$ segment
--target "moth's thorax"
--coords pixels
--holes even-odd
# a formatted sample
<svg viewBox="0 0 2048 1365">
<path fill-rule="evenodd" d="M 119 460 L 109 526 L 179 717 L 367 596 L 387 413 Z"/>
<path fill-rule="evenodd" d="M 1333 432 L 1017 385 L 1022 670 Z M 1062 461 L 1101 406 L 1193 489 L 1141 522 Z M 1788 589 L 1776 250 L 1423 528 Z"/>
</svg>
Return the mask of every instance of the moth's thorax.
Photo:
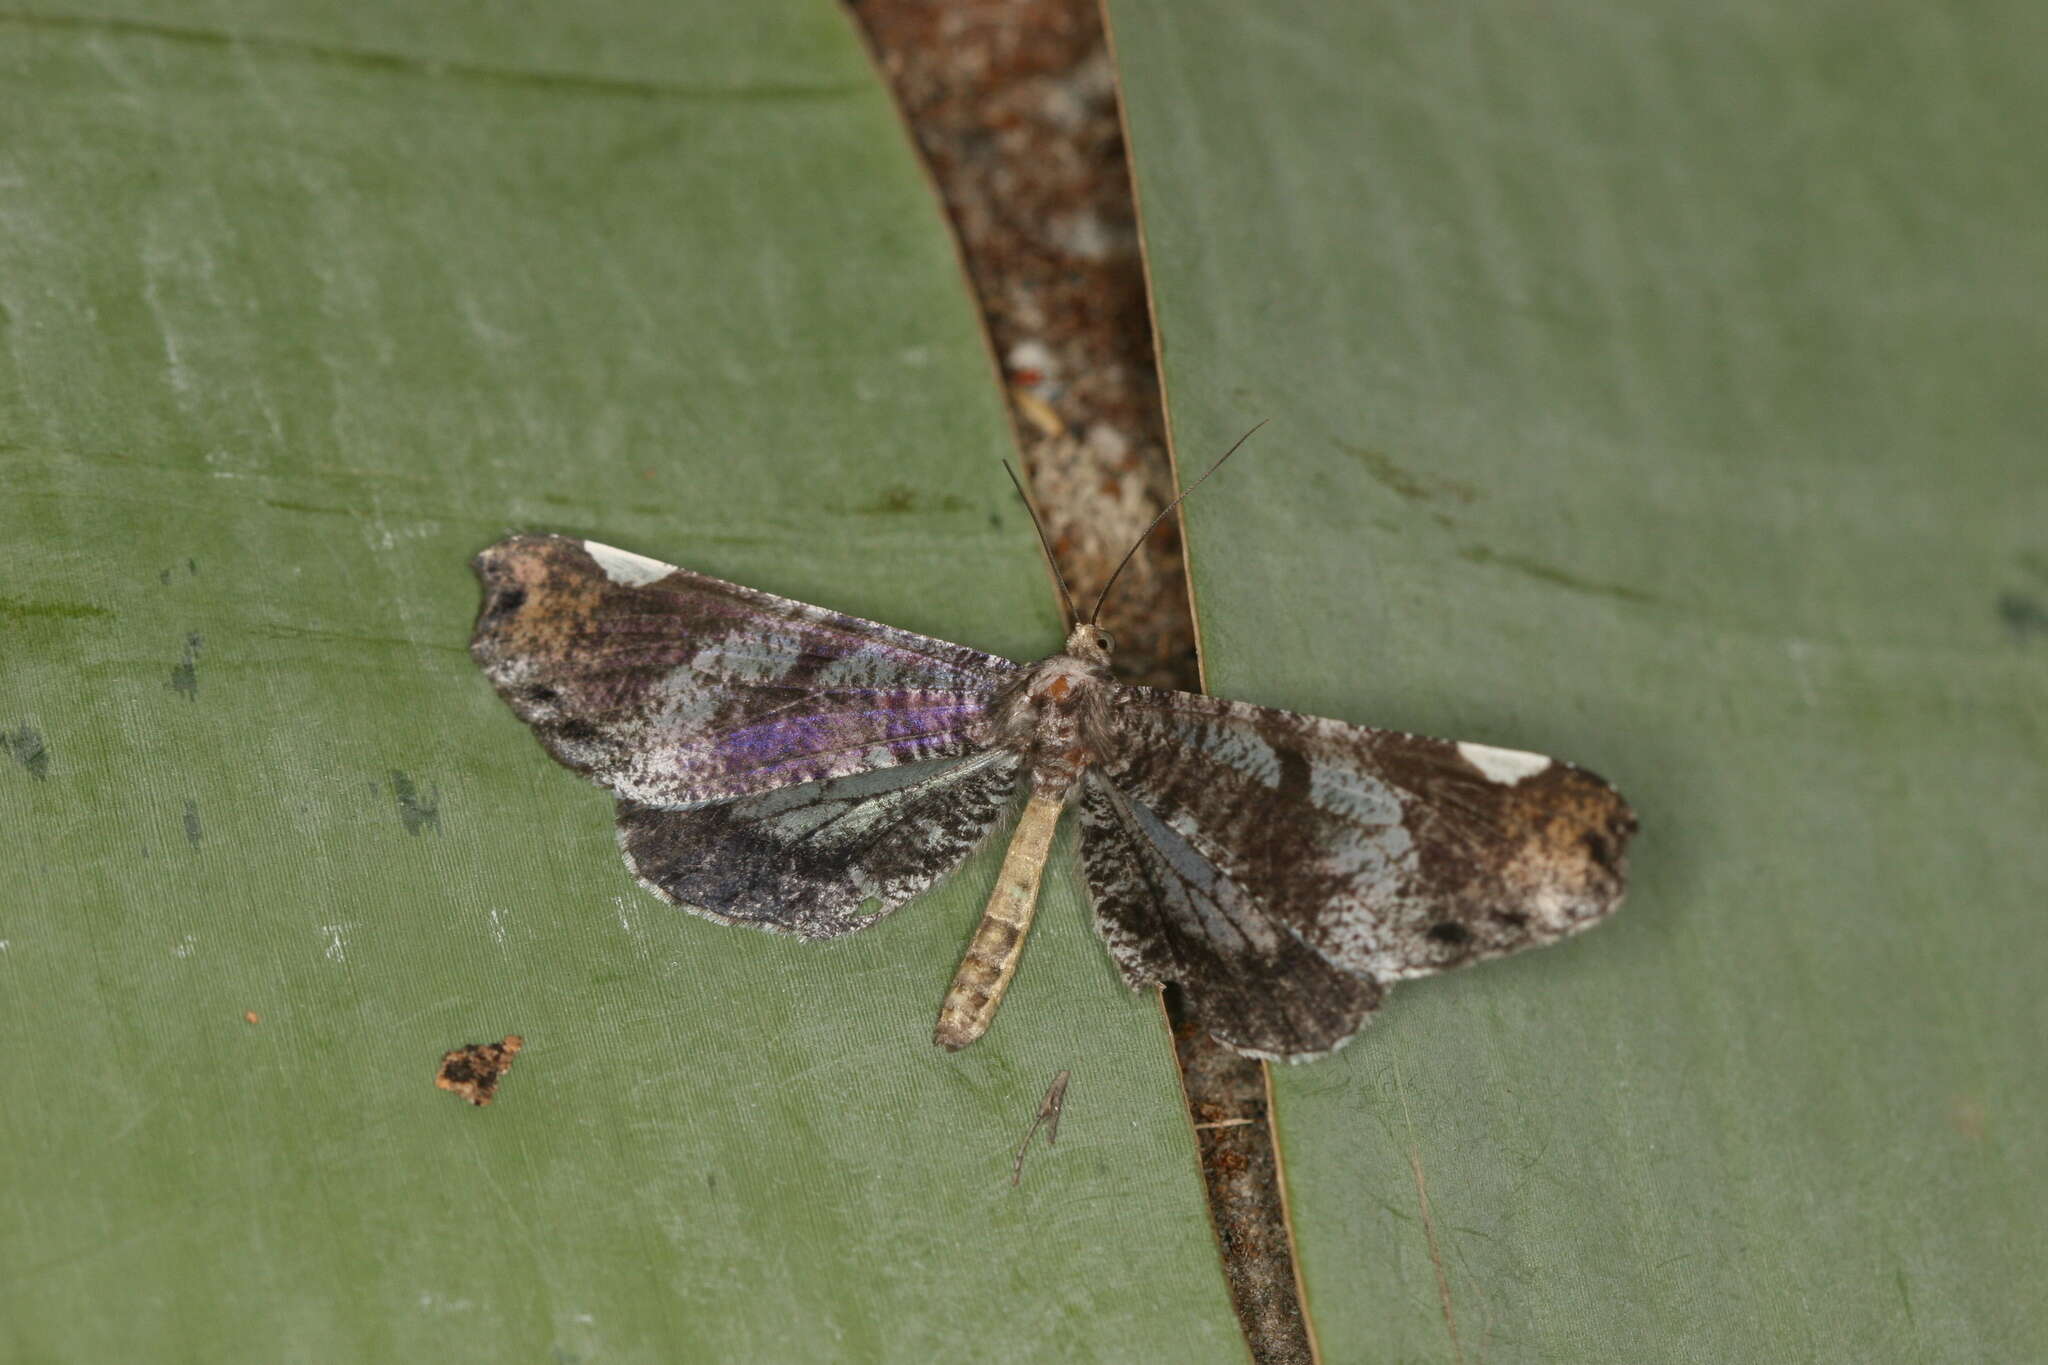
<svg viewBox="0 0 2048 1365">
<path fill-rule="evenodd" d="M 1061 652 L 1032 665 L 1000 696 L 994 709 L 997 732 L 996 742 L 1024 756 L 1032 773 L 1034 786 L 1041 791 L 1062 793 L 1072 788 L 1087 767 L 1111 757 L 1115 742 L 1107 652 L 1087 639 L 1082 652 Z"/>
</svg>

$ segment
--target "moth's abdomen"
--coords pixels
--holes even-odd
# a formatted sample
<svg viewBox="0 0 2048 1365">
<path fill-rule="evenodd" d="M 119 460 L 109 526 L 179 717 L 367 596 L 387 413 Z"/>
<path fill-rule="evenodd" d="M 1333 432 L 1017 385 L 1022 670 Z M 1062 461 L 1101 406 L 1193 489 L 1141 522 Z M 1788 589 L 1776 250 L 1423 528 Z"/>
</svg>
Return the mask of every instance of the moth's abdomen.
<svg viewBox="0 0 2048 1365">
<path fill-rule="evenodd" d="M 1063 796 L 1035 788 L 1015 831 L 993 891 L 940 1009 L 933 1042 L 949 1050 L 959 1050 L 979 1038 L 989 1027 L 1021 959 L 1023 944 L 1033 919 L 1046 859 L 1064 801 Z"/>
</svg>

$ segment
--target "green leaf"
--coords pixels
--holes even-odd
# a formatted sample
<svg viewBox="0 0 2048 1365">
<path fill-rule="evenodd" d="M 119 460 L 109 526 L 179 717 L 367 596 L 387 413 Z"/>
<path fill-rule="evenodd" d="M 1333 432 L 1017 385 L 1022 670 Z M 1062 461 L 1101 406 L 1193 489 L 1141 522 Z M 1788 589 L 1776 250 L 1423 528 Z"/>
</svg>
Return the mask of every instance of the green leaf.
<svg viewBox="0 0 2048 1365">
<path fill-rule="evenodd" d="M 1113 5 L 1176 443 L 1194 470 L 1260 416 L 1274 422 L 1190 507 L 1190 555 L 1211 685 L 1258 702 L 1567 756 L 1614 778 L 1642 813 L 1630 902 L 1615 921 L 1566 946 L 1397 990 L 1377 1023 L 1336 1059 L 1275 1071 L 1278 1113 L 1307 1293 L 1327 1360 L 2015 1360 L 2048 1357 L 2048 1223 L 2039 1216 L 2048 1116 L 2041 1079 L 2048 788 L 2048 484 L 2041 479 L 2048 269 L 2043 32 L 2031 7 L 1542 6 L 1274 6 L 1122 0 Z"/>
<path fill-rule="evenodd" d="M 1058 628 L 1029 527 L 996 466 L 1008 446 L 996 390 L 940 220 L 877 80 L 831 7 L 616 4 L 495 9 L 397 5 L 156 5 L 150 23 L 51 17 L 0 21 L 10 91 L 0 259 L 0 542 L 9 546 L 0 688 L 0 1021 L 0 1356 L 15 1360 L 1240 1360 L 1158 1006 L 1117 983 L 1067 876 L 1055 877 L 1029 961 L 993 1034 L 957 1058 L 928 1044 L 936 1006 L 994 869 L 986 856 L 942 893 L 857 939 L 818 947 L 712 926 L 654 902 L 619 865 L 607 797 L 549 763 L 465 655 L 476 594 L 465 560 L 511 528 L 588 534 L 722 576 L 1015 655 L 1045 651 Z M 443 1050 L 512 1033 L 526 1044 L 490 1109 L 470 1109 L 431 1085 Z M 1014 1190 L 1010 1154 L 1056 1070 L 1073 1072 L 1057 1148 L 1036 1150 Z"/>
</svg>

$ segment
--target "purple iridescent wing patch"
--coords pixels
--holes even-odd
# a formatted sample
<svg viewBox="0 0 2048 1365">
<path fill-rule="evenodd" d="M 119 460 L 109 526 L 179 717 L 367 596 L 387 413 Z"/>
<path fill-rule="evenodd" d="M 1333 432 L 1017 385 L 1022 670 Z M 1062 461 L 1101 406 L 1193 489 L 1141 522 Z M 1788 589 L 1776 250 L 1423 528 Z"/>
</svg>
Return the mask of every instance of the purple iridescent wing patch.
<svg viewBox="0 0 2048 1365">
<path fill-rule="evenodd" d="M 931 759 L 969 757 L 987 748 L 985 714 L 996 692 L 1019 666 L 997 657 L 714 579 L 591 542 L 556 536 L 518 536 L 488 548 L 473 562 L 485 591 L 471 651 L 499 693 L 558 760 L 630 801 L 674 809 Z"/>
</svg>

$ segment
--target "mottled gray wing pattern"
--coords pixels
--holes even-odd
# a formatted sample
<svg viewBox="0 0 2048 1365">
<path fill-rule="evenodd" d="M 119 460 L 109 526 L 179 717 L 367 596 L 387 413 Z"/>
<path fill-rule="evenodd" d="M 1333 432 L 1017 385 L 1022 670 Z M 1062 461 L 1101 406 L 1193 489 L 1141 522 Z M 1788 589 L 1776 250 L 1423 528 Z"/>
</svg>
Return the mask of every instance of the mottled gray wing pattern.
<svg viewBox="0 0 2048 1365">
<path fill-rule="evenodd" d="M 1103 933 L 1130 981 L 1179 980 L 1213 1032 L 1242 1051 L 1291 1057 L 1325 1050 L 1302 1008 L 1254 1002 L 1259 993 L 1328 992 L 1327 980 L 1289 968 L 1289 938 L 1368 989 L 1332 1012 L 1349 1036 L 1392 982 L 1556 941 L 1599 920 L 1619 905 L 1634 815 L 1611 787 L 1589 772 L 1536 755 L 1382 731 L 1196 695 L 1127 687 L 1117 695 L 1118 752 L 1102 761 L 1096 779 L 1116 794 L 1084 799 L 1084 858 Z M 1151 864 L 1172 869 L 1181 885 L 1210 887 L 1177 921 L 1171 905 L 1143 909 L 1133 885 L 1112 875 L 1111 847 L 1149 842 Z M 1150 922 L 1199 925 L 1204 943 L 1253 981 L 1208 975 L 1191 949 L 1174 963 L 1134 947 Z"/>
<path fill-rule="evenodd" d="M 1271 1058 L 1327 1053 L 1355 1032 L 1380 999 L 1381 988 L 1335 967 L 1279 922 L 1245 887 L 1227 877 L 1160 818 L 1093 772 L 1084 781 L 1079 806 L 1083 868 L 1104 940 L 1127 981 L 1134 987 L 1182 982 L 1190 1009 L 1209 1032 L 1240 1052 Z"/>
<path fill-rule="evenodd" d="M 1020 759 L 1008 750 L 990 750 L 967 760 L 940 760 L 894 767 L 681 810 L 619 802 L 619 841 L 631 871 L 656 894 L 705 917 L 819 940 L 864 928 L 925 889 L 957 866 L 999 825 L 1020 785 Z"/>
<path fill-rule="evenodd" d="M 986 748 L 986 707 L 1018 665 L 978 651 L 695 574 L 592 542 L 556 536 L 515 536 L 484 551 L 473 563 L 485 590 L 471 651 L 497 690 L 558 760 L 632 802 L 673 809 L 931 759 L 968 757 Z"/>
</svg>

